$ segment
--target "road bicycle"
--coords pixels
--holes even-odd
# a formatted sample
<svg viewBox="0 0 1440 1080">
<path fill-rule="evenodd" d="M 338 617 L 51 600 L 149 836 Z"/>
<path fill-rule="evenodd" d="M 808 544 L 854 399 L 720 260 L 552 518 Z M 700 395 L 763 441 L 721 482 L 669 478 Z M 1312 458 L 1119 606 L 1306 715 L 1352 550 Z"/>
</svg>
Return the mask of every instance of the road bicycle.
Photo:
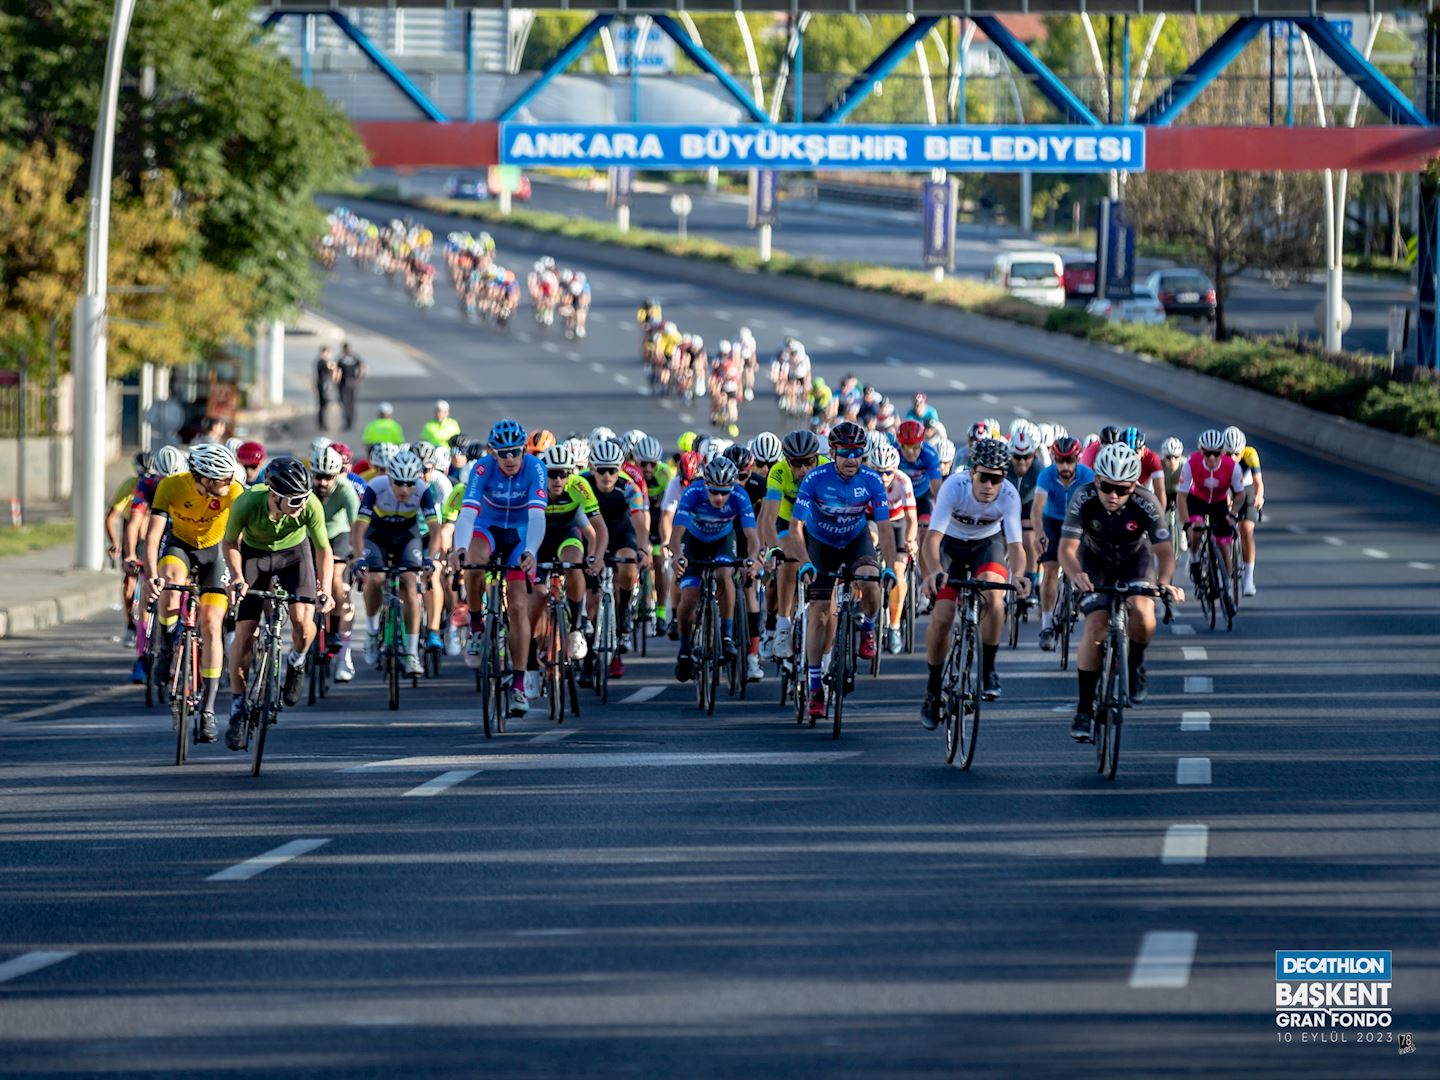
<svg viewBox="0 0 1440 1080">
<path fill-rule="evenodd" d="M 957 592 L 955 621 L 952 625 L 950 649 L 942 671 L 940 704 L 944 728 L 946 762 L 954 764 L 958 757 L 961 769 L 969 769 L 975 756 L 983 699 L 983 640 L 981 634 L 982 594 L 993 591 L 1013 592 L 1017 587 L 1013 584 L 966 578 L 943 581 Z"/>
<path fill-rule="evenodd" d="M 584 569 L 582 564 L 554 561 L 537 565 L 536 572 L 545 590 L 545 616 L 544 629 L 534 640 L 541 676 L 541 694 L 546 698 L 550 720 L 558 724 L 564 723 L 567 707 L 571 715 L 578 717 L 580 713 L 579 679 L 576 666 L 568 651 L 568 639 L 571 626 L 564 588 L 565 572 Z"/>
<path fill-rule="evenodd" d="M 173 730 L 176 734 L 175 765 L 185 764 L 188 746 L 201 738 L 199 711 L 202 691 L 200 668 L 201 641 L 198 626 L 199 588 L 192 584 L 167 584 L 162 591 L 179 593 L 180 603 L 174 644 L 169 652 L 171 659 L 165 690 L 170 704 Z M 154 634 L 153 616 L 146 634 Z"/>
<path fill-rule="evenodd" d="M 1214 631 L 1219 617 L 1223 616 L 1227 632 L 1232 630 L 1236 609 L 1221 547 L 1210 520 L 1206 519 L 1199 525 L 1199 543 L 1191 549 L 1189 570 L 1194 586 L 1194 591 L 1209 628 Z"/>
<path fill-rule="evenodd" d="M 307 679 L 307 704 L 311 706 L 327 696 L 333 681 L 333 664 L 334 658 L 328 646 L 327 618 L 317 614 L 317 629 L 309 651 L 306 665 Z"/>
<path fill-rule="evenodd" d="M 720 670 L 724 663 L 724 656 L 718 582 L 715 571 L 732 569 L 739 565 L 739 560 L 731 557 L 722 557 L 714 559 L 690 561 L 686 567 L 686 575 L 698 575 L 701 579 L 701 595 L 696 613 L 695 632 L 692 638 L 691 652 L 695 679 L 697 686 L 697 704 L 702 711 L 713 715 L 718 687 Z M 743 599 L 737 597 L 737 603 L 743 603 Z"/>
<path fill-rule="evenodd" d="M 508 613 L 506 603 L 505 574 L 516 569 L 507 563 L 492 558 L 488 563 L 462 564 L 462 570 L 482 571 L 486 574 L 487 584 L 483 599 L 480 656 L 480 664 L 476 671 L 476 687 L 481 696 L 482 722 L 486 738 L 504 733 L 509 710 L 508 691 L 513 675 L 509 669 L 511 661 L 508 648 Z M 534 587 L 527 575 L 526 582 L 528 592 Z"/>
<path fill-rule="evenodd" d="M 268 729 L 276 723 L 282 705 L 283 653 L 285 642 L 284 628 L 288 620 L 288 604 L 293 599 L 280 584 L 278 578 L 272 577 L 270 589 L 265 591 L 250 589 L 246 594 L 265 601 L 262 617 L 257 626 L 256 643 L 247 677 L 244 698 L 245 734 L 244 747 L 252 756 L 251 775 L 257 777 L 260 773 Z"/>
<path fill-rule="evenodd" d="M 403 600 L 400 594 L 400 576 L 406 573 L 417 573 L 417 595 L 421 592 L 418 577 L 422 567 L 386 566 L 375 570 L 366 569 L 365 573 L 378 573 L 384 577 L 380 616 L 380 631 L 381 653 L 378 668 L 384 672 L 387 689 L 387 703 L 390 710 L 399 710 L 401 679 L 409 678 L 412 689 L 418 689 L 419 677 L 415 675 L 407 676 L 403 673 L 404 639 L 406 624 Z M 420 606 L 423 612 L 423 596 Z"/>
<path fill-rule="evenodd" d="M 862 632 L 862 616 L 859 591 L 854 588 L 856 582 L 866 583 L 877 579 L 866 577 L 856 578 L 852 564 L 846 564 L 837 572 L 833 599 L 835 628 L 829 667 L 822 679 L 828 690 L 826 697 L 826 710 L 832 724 L 832 739 L 839 739 L 842 727 L 845 696 L 853 692 L 858 668 L 860 636 Z M 880 650 L 878 639 L 875 643 L 875 655 L 870 661 L 872 675 L 878 675 Z M 815 567 L 803 568 L 799 580 L 803 586 L 816 576 Z M 878 580 L 887 580 L 890 573 L 887 568 Z M 880 611 L 887 610 L 883 596 Z M 810 719 L 811 726 L 815 725 L 815 718 Z"/>
<path fill-rule="evenodd" d="M 1078 620 L 1078 598 L 1073 587 L 1057 562 L 1053 564 L 1058 575 L 1056 600 L 1052 612 L 1052 627 L 1056 636 L 1060 670 L 1066 670 L 1069 664 L 1070 642 Z"/>
<path fill-rule="evenodd" d="M 1110 622 L 1102 659 L 1101 676 L 1094 714 L 1091 737 L 1096 749 L 1097 771 L 1113 781 L 1117 773 L 1125 708 L 1129 702 L 1128 625 L 1128 598 L 1135 596 L 1159 597 L 1164 603 L 1164 623 L 1170 623 L 1173 616 L 1171 603 L 1167 594 L 1157 586 L 1146 583 L 1127 583 L 1113 586 L 1097 586 L 1093 592 L 1108 598 Z"/>
<path fill-rule="evenodd" d="M 920 579 L 917 560 L 913 557 L 907 555 L 905 573 L 906 590 L 901 609 L 902 648 L 905 653 L 913 654 L 916 647 L 916 631 L 919 613 L 919 603 Z"/>
</svg>

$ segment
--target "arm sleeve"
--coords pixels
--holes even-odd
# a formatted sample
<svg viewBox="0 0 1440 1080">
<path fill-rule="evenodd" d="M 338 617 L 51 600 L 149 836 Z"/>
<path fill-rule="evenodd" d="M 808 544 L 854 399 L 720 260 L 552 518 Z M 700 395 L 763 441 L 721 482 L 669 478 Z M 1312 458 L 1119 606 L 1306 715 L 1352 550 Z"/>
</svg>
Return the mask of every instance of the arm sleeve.
<svg viewBox="0 0 1440 1080">
<path fill-rule="evenodd" d="M 438 520 L 438 515 L 436 503 L 433 494 L 429 488 L 422 491 L 419 513 L 420 516 L 429 520 Z"/>
<path fill-rule="evenodd" d="M 1080 539 L 1083 534 L 1081 518 L 1081 508 L 1086 496 L 1087 488 L 1077 488 L 1067 507 L 1061 531 L 1062 536 L 1071 539 Z"/>
<path fill-rule="evenodd" d="M 478 511 L 473 507 L 466 504 L 460 511 L 455 531 L 455 548 L 459 551 L 465 551 L 469 547 L 473 534 Z"/>
<path fill-rule="evenodd" d="M 732 494 L 732 501 L 738 498 L 739 505 L 738 520 L 742 528 L 756 528 L 756 521 L 750 499 L 743 491 L 737 488 Z"/>
<path fill-rule="evenodd" d="M 959 474 L 957 473 L 946 479 L 936 497 L 932 508 L 930 528 L 943 532 L 954 510 L 955 492 Z"/>
<path fill-rule="evenodd" d="M 681 495 L 680 477 L 676 476 L 669 481 L 661 500 L 661 510 L 665 512 L 677 512 Z"/>
<path fill-rule="evenodd" d="M 358 516 L 360 504 L 360 497 L 353 486 L 348 481 L 342 480 L 337 483 L 348 519 L 348 524 L 352 526 Z"/>
<path fill-rule="evenodd" d="M 1231 476 L 1230 490 L 1236 494 L 1241 494 L 1244 490 L 1244 471 L 1237 461 L 1232 469 Z"/>
<path fill-rule="evenodd" d="M 1006 505 L 1002 521 L 1002 529 L 1007 543 L 1020 543 L 1023 538 L 1021 518 L 1021 505 L 1018 492 L 1006 482 L 1007 489 L 1004 493 L 1006 500 Z"/>
<path fill-rule="evenodd" d="M 367 488 L 363 499 L 360 503 L 356 515 L 356 521 L 362 520 L 369 521 L 372 517 L 375 504 L 374 488 Z"/>
<path fill-rule="evenodd" d="M 543 539 L 546 532 L 544 507 L 542 505 L 529 507 L 524 551 L 534 557 Z"/>
<path fill-rule="evenodd" d="M 1187 460 L 1182 466 L 1180 476 L 1177 487 L 1178 492 L 1188 494 L 1191 490 L 1193 483 L 1189 461 Z"/>
<path fill-rule="evenodd" d="M 312 493 L 308 501 L 304 512 L 306 529 L 312 544 L 316 551 L 328 549 L 330 545 L 323 506 L 318 497 Z"/>
</svg>

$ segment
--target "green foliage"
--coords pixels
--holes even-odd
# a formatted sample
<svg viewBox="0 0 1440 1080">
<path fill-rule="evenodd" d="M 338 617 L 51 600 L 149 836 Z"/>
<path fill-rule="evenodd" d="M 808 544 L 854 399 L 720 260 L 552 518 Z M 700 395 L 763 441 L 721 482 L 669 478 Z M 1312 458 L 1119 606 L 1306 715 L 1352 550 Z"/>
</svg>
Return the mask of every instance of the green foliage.
<svg viewBox="0 0 1440 1080">
<path fill-rule="evenodd" d="M 519 70 L 539 70 L 592 19 L 592 14 L 563 11 L 537 11 L 526 41 Z M 573 70 L 582 70 L 587 62 L 597 71 L 607 71 L 601 44 L 597 35 L 577 62 Z"/>
<path fill-rule="evenodd" d="M 15 527 L 8 526 L 0 531 L 0 557 L 22 555 L 30 552 L 72 543 L 74 538 L 74 522 L 43 522 Z"/>
<path fill-rule="evenodd" d="M 1387 384 L 1371 386 L 1361 402 L 1355 417 L 1365 424 L 1401 434 L 1421 437 L 1440 443 L 1440 386 L 1433 382 L 1425 382 L 1406 384 L 1392 382 Z"/>
</svg>

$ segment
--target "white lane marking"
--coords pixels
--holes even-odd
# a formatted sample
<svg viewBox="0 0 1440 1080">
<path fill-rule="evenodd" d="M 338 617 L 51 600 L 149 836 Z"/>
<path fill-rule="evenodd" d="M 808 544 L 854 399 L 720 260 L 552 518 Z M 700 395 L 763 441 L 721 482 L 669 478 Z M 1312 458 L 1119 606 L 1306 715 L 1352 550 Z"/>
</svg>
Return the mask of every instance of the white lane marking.
<svg viewBox="0 0 1440 1080">
<path fill-rule="evenodd" d="M 800 336 L 800 331 L 793 327 L 787 326 L 782 329 L 783 336 L 794 337 L 798 339 Z"/>
<path fill-rule="evenodd" d="M 1133 988 L 1183 988 L 1187 986 L 1198 940 L 1197 934 L 1192 931 L 1150 931 L 1144 936 L 1128 983 Z"/>
<path fill-rule="evenodd" d="M 635 289 L 629 287 L 621 286 L 618 290 L 620 294 L 628 299 L 633 299 L 637 298 L 639 294 Z"/>
<path fill-rule="evenodd" d="M 1166 832 L 1161 855 L 1162 863 L 1170 865 L 1183 864 L 1201 864 L 1205 862 L 1208 854 L 1208 826 L 1204 824 L 1177 824 L 1169 827 Z"/>
<path fill-rule="evenodd" d="M 850 350 L 850 352 L 858 357 L 868 357 L 870 354 L 870 350 L 863 346 L 853 346 Z"/>
<path fill-rule="evenodd" d="M 532 335 L 526 331 L 521 330 L 515 332 L 515 336 L 519 341 L 529 343 L 532 339 Z"/>
<path fill-rule="evenodd" d="M 931 369 L 927 367 L 917 367 L 917 373 L 920 377 L 928 379 L 935 377 L 935 372 Z"/>
<path fill-rule="evenodd" d="M 1207 649 L 1202 646 L 1187 646 L 1182 648 L 1183 658 L 1188 661 L 1204 661 L 1208 659 Z"/>
<path fill-rule="evenodd" d="M 133 693 L 134 687 L 127 685 L 108 688 L 85 696 L 70 698 L 66 700 L 7 715 L 0 719 L 0 723 L 25 720 L 73 710 L 80 711 L 83 706 L 96 703 L 129 692 Z"/>
<path fill-rule="evenodd" d="M 966 391 L 968 389 L 968 385 L 962 381 L 951 379 L 948 384 L 951 389 L 962 392 Z"/>
<path fill-rule="evenodd" d="M 834 348 L 839 344 L 836 340 L 827 336 L 819 336 L 817 339 L 818 344 L 824 348 Z"/>
<path fill-rule="evenodd" d="M 1209 732 L 1211 724 L 1211 714 L 1207 711 L 1186 711 L 1182 713 L 1181 730 L 1191 732 L 1204 731 Z"/>
<path fill-rule="evenodd" d="M 1390 558 L 1388 552 L 1373 548 L 1362 549 L 1362 554 L 1373 559 L 1381 560 Z"/>
<path fill-rule="evenodd" d="M 668 398 L 661 397 L 658 402 L 661 407 L 668 410 L 673 410 L 675 406 L 673 401 Z"/>
<path fill-rule="evenodd" d="M 1195 627 L 1177 622 L 1171 622 L 1171 632 L 1177 635 L 1186 636 L 1195 635 L 1196 631 Z"/>
<path fill-rule="evenodd" d="M 827 764 L 859 756 L 861 751 L 818 751 L 814 752 L 724 752 L 702 753 L 629 752 L 613 754 L 593 753 L 570 753 L 539 755 L 517 753 L 497 754 L 405 757 L 372 762 L 345 770 L 358 771 L 379 768 L 413 769 L 466 766 L 487 769 L 514 769 L 656 767 L 676 767 L 734 765 L 780 765 Z"/>
<path fill-rule="evenodd" d="M 1177 760 L 1176 779 L 1177 785 L 1208 785 L 1212 783 L 1212 766 L 1210 757 L 1182 757 Z"/>
<path fill-rule="evenodd" d="M 980 399 L 987 404 L 997 404 L 999 400 L 995 395 L 983 392 L 980 395 Z"/>
<path fill-rule="evenodd" d="M 591 311 L 588 317 L 591 322 L 597 322 L 602 323 L 607 321 L 607 317 L 603 312 L 597 311 Z"/>
<path fill-rule="evenodd" d="M 639 688 L 635 692 L 618 702 L 623 705 L 636 704 L 651 700 L 665 691 L 666 685 L 652 685 Z"/>
<path fill-rule="evenodd" d="M 688 413 L 682 413 L 678 415 L 681 423 L 687 426 L 691 425 L 694 421 L 693 415 Z"/>
<path fill-rule="evenodd" d="M 571 728 L 567 729 L 556 729 L 548 731 L 527 740 L 527 744 L 558 742 L 576 733 L 576 729 Z"/>
<path fill-rule="evenodd" d="M 636 391 L 639 396 L 646 397 L 651 397 L 651 391 L 648 386 L 639 386 Z"/>
<path fill-rule="evenodd" d="M 1343 546 L 1344 542 L 1341 538 L 1333 536 L 1323 536 L 1323 542 L 1331 546 Z"/>
<path fill-rule="evenodd" d="M 403 793 L 403 797 L 424 797 L 433 796 L 478 774 L 478 770 L 456 770 L 447 772 Z"/>
<path fill-rule="evenodd" d="M 1031 416 L 1031 412 L 1027 409 L 1021 406 L 1016 405 L 1012 405 L 1009 410 L 1015 415 L 1026 420 Z"/>
<path fill-rule="evenodd" d="M 725 321 L 729 321 L 732 317 L 731 313 L 727 310 L 715 310 L 713 313 L 716 318 Z"/>
<path fill-rule="evenodd" d="M 749 325 L 753 328 L 765 328 L 768 324 L 766 320 L 755 318 L 751 318 Z"/>
<path fill-rule="evenodd" d="M 314 838 L 312 839 L 298 839 L 279 846 L 263 854 L 243 861 L 207 877 L 206 881 L 236 881 L 247 880 L 263 872 L 316 849 L 330 842 L 328 838 Z"/>
<path fill-rule="evenodd" d="M 15 979 L 61 962 L 77 955 L 75 951 L 31 951 L 0 964 L 0 984 Z"/>
<path fill-rule="evenodd" d="M 628 385 L 630 381 L 630 377 L 622 373 L 615 373 L 613 377 L 616 382 L 622 385 Z"/>
<path fill-rule="evenodd" d="M 546 341 L 541 346 L 544 351 L 553 353 L 558 351 L 558 347 L 554 342 Z"/>
<path fill-rule="evenodd" d="M 1425 571 L 1432 570 L 1435 568 L 1433 564 L 1418 561 L 1414 561 L 1407 564 L 1409 568 Z"/>
<path fill-rule="evenodd" d="M 1205 694 L 1213 692 L 1213 678 L 1208 676 L 1186 676 L 1184 680 L 1184 693 Z"/>
<path fill-rule="evenodd" d="M 592 371 L 598 374 L 605 372 L 605 365 L 598 361 L 592 361 L 589 366 Z"/>
<path fill-rule="evenodd" d="M 1306 534 L 1308 530 L 1301 526 L 1294 524 L 1288 524 L 1284 526 L 1285 530 L 1293 534 L 1300 535 Z"/>
<path fill-rule="evenodd" d="M 902 366 L 905 362 L 900 358 L 890 355 L 886 356 L 884 361 L 887 366 L 895 367 Z"/>
<path fill-rule="evenodd" d="M 582 358 L 578 352 L 574 351 L 570 351 L 566 355 L 569 360 L 573 362 L 580 362 Z"/>
</svg>

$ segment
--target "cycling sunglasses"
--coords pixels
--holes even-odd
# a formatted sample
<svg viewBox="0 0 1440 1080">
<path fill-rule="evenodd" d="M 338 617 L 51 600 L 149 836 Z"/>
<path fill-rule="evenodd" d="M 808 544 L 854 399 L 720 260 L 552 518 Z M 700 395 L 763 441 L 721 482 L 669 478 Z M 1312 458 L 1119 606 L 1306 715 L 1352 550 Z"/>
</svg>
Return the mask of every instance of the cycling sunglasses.
<svg viewBox="0 0 1440 1080">
<path fill-rule="evenodd" d="M 517 448 L 495 449 L 493 452 L 497 458 L 506 459 L 511 459 L 523 456 L 525 452 L 524 447 L 515 447 Z"/>
<path fill-rule="evenodd" d="M 726 496 L 730 495 L 733 489 L 732 487 L 714 487 L 706 485 L 707 493 L 711 495 L 719 495 Z"/>
<path fill-rule="evenodd" d="M 547 470 L 547 478 L 551 480 L 561 480 L 566 479 L 573 474 L 573 470 L 553 470 Z"/>
<path fill-rule="evenodd" d="M 309 498 L 309 494 L 294 496 L 276 496 L 283 508 L 287 510 L 298 510 L 304 508 Z"/>
<path fill-rule="evenodd" d="M 1206 459 L 1215 458 L 1219 458 L 1223 455 L 1223 451 L 1219 450 L 1207 450 L 1202 452 L 1202 457 Z"/>
<path fill-rule="evenodd" d="M 1131 494 L 1134 489 L 1134 485 L 1116 484 L 1107 481 L 1097 480 L 1096 484 L 1099 491 L 1108 494 L 1127 496 Z"/>
<path fill-rule="evenodd" d="M 864 446 L 843 446 L 841 447 L 832 447 L 832 451 L 837 458 L 844 459 L 855 459 L 864 456 L 866 449 Z"/>
<path fill-rule="evenodd" d="M 1001 474 L 985 472 L 977 472 L 973 474 L 975 482 L 990 485 L 997 485 L 1001 483 L 1005 480 L 1005 476 Z"/>
<path fill-rule="evenodd" d="M 814 457 L 808 457 L 801 459 L 787 459 L 792 468 L 810 468 L 816 466 L 818 458 Z"/>
<path fill-rule="evenodd" d="M 619 469 L 615 467 L 597 467 L 593 470 L 596 475 L 610 476 L 619 474 Z"/>
</svg>

